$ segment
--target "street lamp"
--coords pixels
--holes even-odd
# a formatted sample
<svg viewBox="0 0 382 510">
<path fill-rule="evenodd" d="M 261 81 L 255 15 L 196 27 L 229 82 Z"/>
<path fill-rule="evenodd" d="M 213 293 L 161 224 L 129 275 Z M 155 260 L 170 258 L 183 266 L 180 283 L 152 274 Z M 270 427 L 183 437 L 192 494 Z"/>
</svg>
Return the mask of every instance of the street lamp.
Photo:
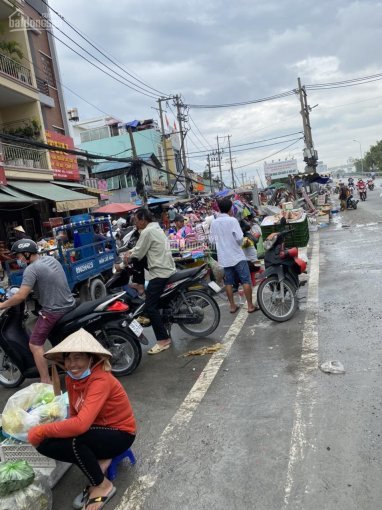
<svg viewBox="0 0 382 510">
<path fill-rule="evenodd" d="M 353 140 L 353 141 L 358 143 L 360 147 L 361 163 L 361 176 L 363 177 L 364 172 L 363 163 L 363 155 L 361 142 L 357 140 Z"/>
</svg>

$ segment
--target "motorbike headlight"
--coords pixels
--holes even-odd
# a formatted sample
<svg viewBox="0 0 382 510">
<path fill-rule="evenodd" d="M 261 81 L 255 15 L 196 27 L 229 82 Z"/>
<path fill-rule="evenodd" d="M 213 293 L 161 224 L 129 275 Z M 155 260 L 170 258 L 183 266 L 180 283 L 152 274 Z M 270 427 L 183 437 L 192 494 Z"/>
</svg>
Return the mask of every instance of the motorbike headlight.
<svg viewBox="0 0 382 510">
<path fill-rule="evenodd" d="M 277 235 L 273 235 L 275 236 L 270 237 L 265 240 L 263 244 L 264 244 L 264 249 L 267 251 L 271 249 L 274 245 L 275 244 L 277 239 Z"/>
</svg>

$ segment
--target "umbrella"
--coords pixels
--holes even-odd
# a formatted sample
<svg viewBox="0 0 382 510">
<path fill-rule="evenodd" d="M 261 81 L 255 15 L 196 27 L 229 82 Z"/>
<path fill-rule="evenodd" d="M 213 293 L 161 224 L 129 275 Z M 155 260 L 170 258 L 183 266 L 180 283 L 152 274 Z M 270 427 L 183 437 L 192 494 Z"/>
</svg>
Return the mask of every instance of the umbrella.
<svg viewBox="0 0 382 510">
<path fill-rule="evenodd" d="M 275 189 L 288 188 L 288 185 L 285 184 L 280 182 L 275 182 L 268 186 L 268 189 Z"/>
<path fill-rule="evenodd" d="M 118 214 L 126 213 L 139 208 L 137 205 L 129 203 L 111 203 L 97 209 L 93 212 L 97 213 Z"/>
</svg>

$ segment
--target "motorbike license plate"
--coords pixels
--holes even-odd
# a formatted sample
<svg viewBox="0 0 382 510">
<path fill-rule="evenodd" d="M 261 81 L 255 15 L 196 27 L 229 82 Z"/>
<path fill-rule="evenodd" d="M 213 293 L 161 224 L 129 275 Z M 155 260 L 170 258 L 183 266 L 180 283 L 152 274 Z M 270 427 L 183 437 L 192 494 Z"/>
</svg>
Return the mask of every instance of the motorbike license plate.
<svg viewBox="0 0 382 510">
<path fill-rule="evenodd" d="M 142 333 L 143 331 L 143 327 L 135 320 L 133 320 L 129 325 L 129 327 L 136 335 L 138 338 Z"/>
<path fill-rule="evenodd" d="M 214 292 L 219 293 L 221 290 L 220 286 L 215 282 L 209 282 L 208 285 L 213 291 L 214 289 Z"/>
</svg>

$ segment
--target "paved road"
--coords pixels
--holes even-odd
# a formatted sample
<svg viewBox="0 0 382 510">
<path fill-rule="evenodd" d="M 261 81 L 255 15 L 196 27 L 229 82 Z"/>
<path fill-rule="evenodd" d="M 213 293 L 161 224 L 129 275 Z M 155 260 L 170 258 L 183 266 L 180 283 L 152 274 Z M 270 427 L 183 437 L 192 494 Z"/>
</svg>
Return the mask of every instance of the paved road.
<svg viewBox="0 0 382 510">
<path fill-rule="evenodd" d="M 379 248 L 382 240 L 382 199 L 378 188 L 358 210 L 341 213 L 330 227 L 320 230 L 309 247 L 313 255 L 309 288 L 303 288 L 300 311 L 286 324 L 275 324 L 259 313 L 248 315 L 245 310 L 233 317 L 222 301 L 222 323 L 215 335 L 205 340 L 192 340 L 177 330 L 173 349 L 154 357 L 144 356 L 140 369 L 123 381 L 133 404 L 140 427 L 134 450 L 139 461 L 135 467 L 123 466 L 116 481 L 117 494 L 107 507 L 111 509 L 176 510 L 201 509 L 316 510 L 378 509 L 382 500 L 381 477 L 381 349 L 378 335 L 382 320 L 379 279 L 381 275 Z M 74 466 L 54 489 L 54 510 L 69 510 L 72 496 L 84 486 L 84 478 Z M 210 357 L 180 358 L 182 352 L 223 340 L 227 348 Z M 346 368 L 345 375 L 327 375 L 318 370 L 318 363 L 332 359 L 340 360 Z M 3 403 L 10 393 L 2 389 L 0 398 Z"/>
</svg>

